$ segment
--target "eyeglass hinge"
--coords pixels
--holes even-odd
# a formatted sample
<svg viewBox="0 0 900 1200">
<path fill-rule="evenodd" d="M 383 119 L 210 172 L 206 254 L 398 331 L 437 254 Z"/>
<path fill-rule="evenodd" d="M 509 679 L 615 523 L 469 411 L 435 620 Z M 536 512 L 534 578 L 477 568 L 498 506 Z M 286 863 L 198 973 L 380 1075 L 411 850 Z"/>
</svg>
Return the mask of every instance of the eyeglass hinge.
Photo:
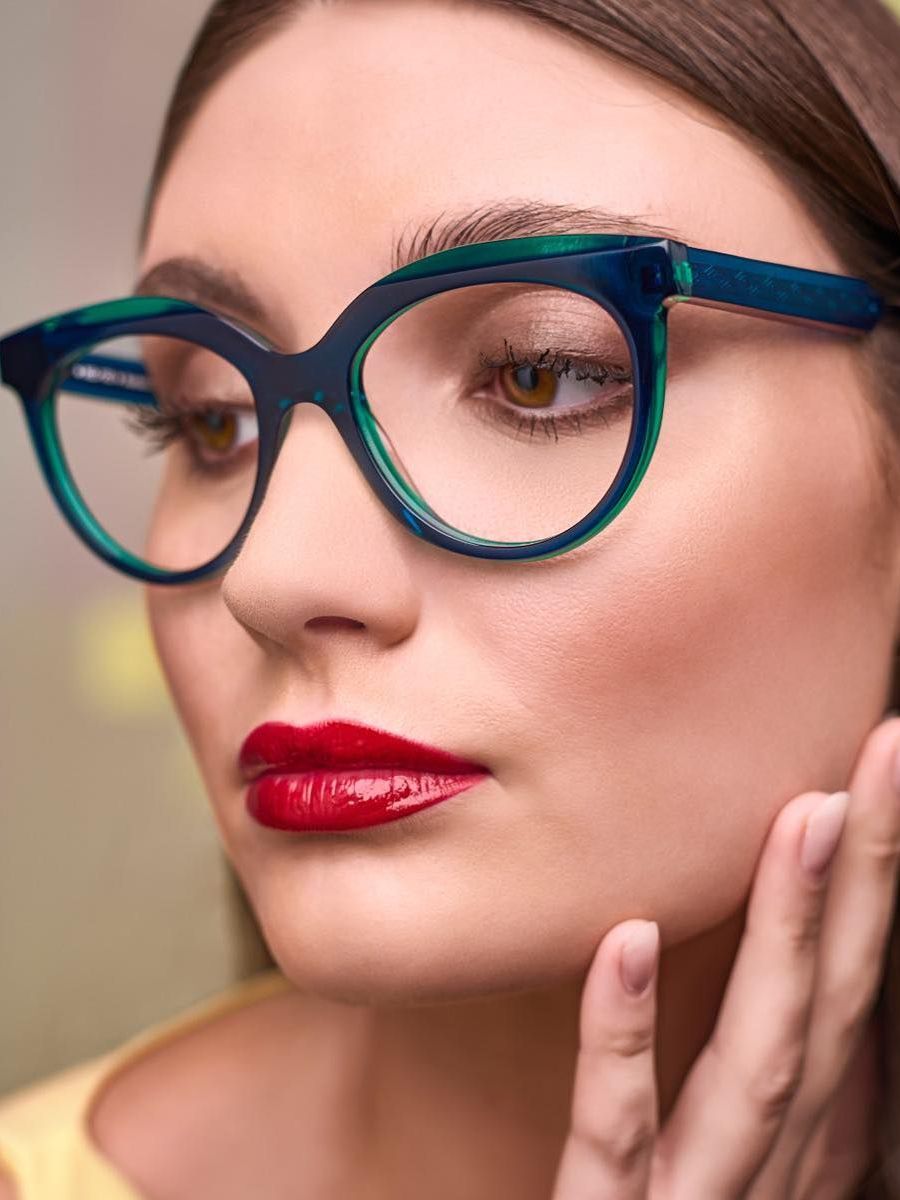
<svg viewBox="0 0 900 1200">
<path fill-rule="evenodd" d="M 689 295 L 691 291 L 691 281 L 690 266 L 680 244 L 669 240 L 664 244 L 652 247 L 651 252 L 653 256 L 650 262 L 645 261 L 640 264 L 638 283 L 643 294 L 647 295 L 668 297 L 674 294 Z"/>
</svg>

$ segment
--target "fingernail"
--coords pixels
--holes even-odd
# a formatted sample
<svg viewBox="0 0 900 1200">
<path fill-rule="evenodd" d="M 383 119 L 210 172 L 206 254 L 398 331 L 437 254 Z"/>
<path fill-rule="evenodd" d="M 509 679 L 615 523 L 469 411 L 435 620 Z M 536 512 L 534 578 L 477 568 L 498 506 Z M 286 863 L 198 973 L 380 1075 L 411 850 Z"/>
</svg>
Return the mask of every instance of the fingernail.
<svg viewBox="0 0 900 1200">
<path fill-rule="evenodd" d="M 802 842 L 801 855 L 801 865 L 808 873 L 819 877 L 824 874 L 831 863 L 838 847 L 844 825 L 849 796 L 848 791 L 840 791 L 831 794 L 823 799 L 808 819 Z"/>
<path fill-rule="evenodd" d="M 639 995 L 645 991 L 653 976 L 657 962 L 659 946 L 659 930 L 656 921 L 646 921 L 630 935 L 621 950 L 620 963 L 620 972 L 624 986 L 632 994 Z"/>
<path fill-rule="evenodd" d="M 898 743 L 894 753 L 892 765 L 892 783 L 896 790 L 900 792 L 900 743 Z"/>
</svg>

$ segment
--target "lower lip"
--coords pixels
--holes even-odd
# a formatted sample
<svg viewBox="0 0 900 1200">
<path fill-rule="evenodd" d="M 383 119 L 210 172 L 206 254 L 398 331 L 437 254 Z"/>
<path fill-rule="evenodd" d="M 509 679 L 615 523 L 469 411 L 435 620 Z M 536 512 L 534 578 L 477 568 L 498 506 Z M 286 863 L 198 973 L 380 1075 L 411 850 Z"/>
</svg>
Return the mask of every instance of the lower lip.
<svg viewBox="0 0 900 1200">
<path fill-rule="evenodd" d="M 384 768 L 366 768 L 353 771 L 320 770 L 293 774 L 269 774 L 259 777 L 249 786 L 246 802 L 248 812 L 260 824 L 277 829 L 297 831 L 336 831 L 361 828 L 395 821 L 447 799 L 473 786 L 486 777 L 486 773 L 441 774 Z"/>
</svg>

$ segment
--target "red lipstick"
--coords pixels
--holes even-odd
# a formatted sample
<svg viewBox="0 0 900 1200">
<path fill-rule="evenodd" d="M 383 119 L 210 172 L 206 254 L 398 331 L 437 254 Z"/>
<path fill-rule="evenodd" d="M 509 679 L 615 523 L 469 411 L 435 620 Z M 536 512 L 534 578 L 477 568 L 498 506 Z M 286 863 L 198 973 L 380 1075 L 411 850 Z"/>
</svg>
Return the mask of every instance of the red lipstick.
<svg viewBox="0 0 900 1200">
<path fill-rule="evenodd" d="M 490 773 L 487 768 L 438 749 L 353 722 L 333 720 L 302 727 L 274 721 L 259 726 L 248 735 L 240 749 L 239 766 L 248 787 L 246 802 L 248 812 L 257 822 L 272 828 L 297 831 L 338 831 L 375 825 L 397 820 L 448 798 L 473 785 Z"/>
</svg>

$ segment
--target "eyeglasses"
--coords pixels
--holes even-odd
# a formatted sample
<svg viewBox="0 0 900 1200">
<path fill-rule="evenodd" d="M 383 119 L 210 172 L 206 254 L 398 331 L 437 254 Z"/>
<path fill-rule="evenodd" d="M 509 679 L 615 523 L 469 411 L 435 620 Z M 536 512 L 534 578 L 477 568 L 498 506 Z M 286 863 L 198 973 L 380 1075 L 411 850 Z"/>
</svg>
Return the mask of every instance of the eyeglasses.
<svg viewBox="0 0 900 1200">
<path fill-rule="evenodd" d="M 603 234 L 529 237 L 487 242 L 435 253 L 378 280 L 354 299 L 315 345 L 299 353 L 283 354 L 257 332 L 229 317 L 181 300 L 140 295 L 80 308 L 19 329 L 0 340 L 0 380 L 17 391 L 40 467 L 63 516 L 83 542 L 113 568 L 153 584 L 183 584 L 212 576 L 233 562 L 261 504 L 284 439 L 302 404 L 318 406 L 330 418 L 375 495 L 412 535 L 452 552 L 487 559 L 535 561 L 560 555 L 594 537 L 622 511 L 646 472 L 661 428 L 666 377 L 668 308 L 678 302 L 708 305 L 847 333 L 872 330 L 890 306 L 866 281 L 700 249 L 669 239 Z"/>
</svg>

